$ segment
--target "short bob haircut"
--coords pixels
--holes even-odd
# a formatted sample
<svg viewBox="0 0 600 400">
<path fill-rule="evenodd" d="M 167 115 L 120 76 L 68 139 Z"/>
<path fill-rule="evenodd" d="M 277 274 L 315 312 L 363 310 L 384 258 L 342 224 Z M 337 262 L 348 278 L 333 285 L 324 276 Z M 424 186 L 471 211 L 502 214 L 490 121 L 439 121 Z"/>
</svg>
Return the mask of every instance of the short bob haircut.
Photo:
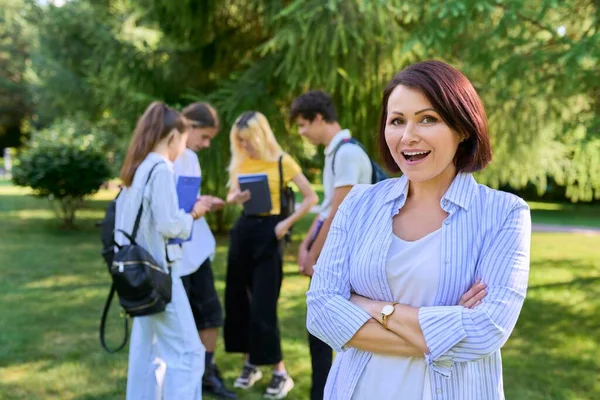
<svg viewBox="0 0 600 400">
<path fill-rule="evenodd" d="M 389 97 L 395 88 L 400 85 L 419 91 L 426 97 L 447 125 L 457 133 L 467 138 L 459 144 L 454 160 L 457 172 L 475 172 L 483 169 L 491 162 L 492 156 L 485 111 L 482 101 L 471 83 L 461 72 L 447 64 L 439 61 L 426 61 L 411 65 L 395 75 L 384 90 L 383 95 L 378 139 L 381 158 L 384 166 L 392 172 L 400 172 L 400 169 L 393 158 L 385 139 L 385 131 L 388 111 L 387 109 Z"/>
</svg>

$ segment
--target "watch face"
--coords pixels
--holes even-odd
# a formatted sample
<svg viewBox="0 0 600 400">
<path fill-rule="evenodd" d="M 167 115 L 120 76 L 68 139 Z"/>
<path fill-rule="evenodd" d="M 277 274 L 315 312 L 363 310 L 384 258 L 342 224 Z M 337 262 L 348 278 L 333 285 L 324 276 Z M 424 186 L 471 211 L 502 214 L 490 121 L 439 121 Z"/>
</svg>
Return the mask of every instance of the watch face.
<svg viewBox="0 0 600 400">
<path fill-rule="evenodd" d="M 382 308 L 382 314 L 386 315 L 387 316 L 391 314 L 394 310 L 394 308 L 393 306 L 388 304 Z"/>
</svg>

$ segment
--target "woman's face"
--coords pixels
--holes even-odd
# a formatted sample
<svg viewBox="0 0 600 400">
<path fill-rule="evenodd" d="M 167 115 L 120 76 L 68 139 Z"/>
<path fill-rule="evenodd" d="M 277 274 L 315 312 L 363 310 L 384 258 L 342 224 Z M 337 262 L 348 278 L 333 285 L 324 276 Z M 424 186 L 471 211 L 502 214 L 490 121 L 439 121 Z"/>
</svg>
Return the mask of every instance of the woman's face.
<svg viewBox="0 0 600 400">
<path fill-rule="evenodd" d="M 174 129 L 171 134 L 173 135 L 169 144 L 169 160 L 173 162 L 183 154 L 186 147 L 188 137 L 188 133 L 189 132 L 185 131 L 181 134 L 178 130 Z"/>
<path fill-rule="evenodd" d="M 387 116 L 385 128 L 385 139 L 392 156 L 404 175 L 412 182 L 425 182 L 443 175 L 456 173 L 454 159 L 461 137 L 447 125 L 426 97 L 420 91 L 399 85 L 392 92 L 387 103 Z"/>
<path fill-rule="evenodd" d="M 237 137 L 238 143 L 241 148 L 246 152 L 249 157 L 254 159 L 258 159 L 260 158 L 260 154 L 249 139 L 245 138 L 238 134 Z"/>
</svg>

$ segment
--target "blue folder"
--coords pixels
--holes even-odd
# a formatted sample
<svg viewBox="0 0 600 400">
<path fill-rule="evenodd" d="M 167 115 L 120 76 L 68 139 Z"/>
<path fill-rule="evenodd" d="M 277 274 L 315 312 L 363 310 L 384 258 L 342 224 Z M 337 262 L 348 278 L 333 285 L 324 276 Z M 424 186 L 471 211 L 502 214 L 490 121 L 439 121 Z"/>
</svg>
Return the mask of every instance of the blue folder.
<svg viewBox="0 0 600 400">
<path fill-rule="evenodd" d="M 201 182 L 201 177 L 185 176 L 179 176 L 176 187 L 178 199 L 179 208 L 188 213 L 191 212 L 196 201 L 199 193 Z M 192 237 L 191 233 L 187 239 L 178 239 L 180 238 L 169 239 L 169 244 L 180 244 L 186 241 L 190 241 Z"/>
</svg>

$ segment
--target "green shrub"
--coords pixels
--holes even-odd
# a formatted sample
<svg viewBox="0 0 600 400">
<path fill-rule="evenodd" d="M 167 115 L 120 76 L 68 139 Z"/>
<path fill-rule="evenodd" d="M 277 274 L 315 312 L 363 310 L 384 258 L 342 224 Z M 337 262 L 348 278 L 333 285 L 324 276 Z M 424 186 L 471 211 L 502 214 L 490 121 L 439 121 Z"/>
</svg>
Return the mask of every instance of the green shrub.
<svg viewBox="0 0 600 400">
<path fill-rule="evenodd" d="M 100 187 L 111 175 L 110 166 L 105 152 L 106 135 L 88 125 L 79 122 L 68 120 L 64 120 L 55 123 L 48 128 L 33 134 L 27 148 L 23 150 L 13 168 L 13 182 L 17 185 L 31 188 L 36 196 L 48 198 L 53 206 L 58 218 L 63 220 L 66 227 L 73 227 L 77 210 L 82 206 L 85 197 L 96 192 Z"/>
</svg>

